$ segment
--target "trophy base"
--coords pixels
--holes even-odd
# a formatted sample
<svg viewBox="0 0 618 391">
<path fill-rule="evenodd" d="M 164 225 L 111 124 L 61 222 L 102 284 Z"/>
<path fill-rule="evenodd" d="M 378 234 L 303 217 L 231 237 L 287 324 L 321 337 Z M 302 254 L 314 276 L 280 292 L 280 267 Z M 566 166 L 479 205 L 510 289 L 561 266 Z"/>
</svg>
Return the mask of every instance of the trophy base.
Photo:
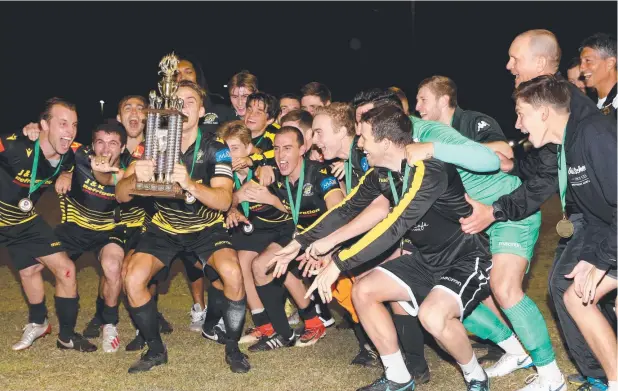
<svg viewBox="0 0 618 391">
<path fill-rule="evenodd" d="M 137 182 L 135 189 L 130 192 L 131 195 L 145 196 L 149 197 L 166 198 L 175 198 L 182 199 L 185 197 L 182 188 L 176 183 L 147 182 Z"/>
</svg>

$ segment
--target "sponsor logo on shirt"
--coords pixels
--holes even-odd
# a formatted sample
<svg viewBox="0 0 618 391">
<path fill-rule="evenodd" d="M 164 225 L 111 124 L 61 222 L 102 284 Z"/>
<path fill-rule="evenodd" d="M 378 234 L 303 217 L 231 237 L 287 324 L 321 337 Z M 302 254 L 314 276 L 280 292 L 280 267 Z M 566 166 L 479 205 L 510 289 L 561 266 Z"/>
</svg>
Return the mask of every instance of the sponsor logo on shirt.
<svg viewBox="0 0 618 391">
<path fill-rule="evenodd" d="M 361 167 L 364 172 L 368 171 L 369 167 L 368 161 L 366 157 L 362 157 L 360 161 L 360 163 Z"/>
<path fill-rule="evenodd" d="M 320 185 L 323 192 L 325 192 L 330 189 L 337 186 L 338 185 L 338 181 L 333 177 L 327 177 L 322 180 Z"/>
<path fill-rule="evenodd" d="M 483 129 L 489 126 L 489 124 L 483 120 L 481 120 L 481 121 L 477 123 L 477 132 L 479 132 Z"/>
<path fill-rule="evenodd" d="M 586 171 L 586 167 L 584 166 L 580 166 L 576 167 L 569 167 L 568 170 L 568 174 L 571 175 L 577 175 L 581 173 Z"/>
<path fill-rule="evenodd" d="M 424 231 L 425 228 L 429 226 L 428 224 L 424 222 L 420 222 L 420 223 L 412 227 L 411 231 L 417 232 Z"/>
<path fill-rule="evenodd" d="M 224 148 L 226 149 L 219 150 L 215 155 L 215 159 L 217 163 L 231 163 L 231 159 L 230 152 L 228 148 Z"/>
</svg>

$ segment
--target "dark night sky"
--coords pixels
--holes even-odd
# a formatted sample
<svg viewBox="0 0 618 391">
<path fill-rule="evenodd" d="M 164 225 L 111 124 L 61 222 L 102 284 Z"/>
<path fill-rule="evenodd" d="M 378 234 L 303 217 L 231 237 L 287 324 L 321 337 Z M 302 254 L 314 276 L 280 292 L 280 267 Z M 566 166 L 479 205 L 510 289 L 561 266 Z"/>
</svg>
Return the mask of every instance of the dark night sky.
<svg viewBox="0 0 618 391">
<path fill-rule="evenodd" d="M 576 54 L 580 40 L 598 31 L 616 33 L 617 2 L 576 2 L 416 2 L 313 2 L 228 3 L 200 2 L 0 3 L 0 65 L 3 125 L 0 132 L 14 131 L 37 118 L 44 100 L 52 96 L 62 96 L 77 103 L 80 120 L 78 140 L 87 142 L 91 127 L 101 119 L 99 100 L 105 100 L 105 116 L 114 116 L 118 99 L 127 94 L 145 94 L 156 86 L 159 59 L 169 51 L 190 52 L 202 61 L 211 91 L 227 94 L 223 86 L 234 73 L 246 68 L 258 76 L 260 89 L 278 95 L 284 92 L 296 92 L 308 81 L 321 81 L 330 87 L 335 100 L 349 100 L 361 89 L 396 85 L 405 90 L 413 106 L 418 83 L 425 77 L 442 74 L 453 78 L 458 85 L 460 106 L 484 112 L 496 118 L 508 135 L 515 136 L 513 126 L 515 118 L 512 101 L 513 77 L 505 69 L 508 47 L 518 33 L 534 28 L 547 28 L 557 35 L 563 51 L 563 63 Z M 352 50 L 349 41 L 354 38 L 360 40 L 361 49 Z"/>
</svg>

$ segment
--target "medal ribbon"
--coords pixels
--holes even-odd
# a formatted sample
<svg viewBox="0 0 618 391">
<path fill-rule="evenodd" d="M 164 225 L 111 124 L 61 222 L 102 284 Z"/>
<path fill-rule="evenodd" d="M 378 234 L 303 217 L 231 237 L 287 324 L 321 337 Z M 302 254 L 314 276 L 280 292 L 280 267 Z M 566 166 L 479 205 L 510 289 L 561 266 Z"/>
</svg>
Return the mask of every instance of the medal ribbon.
<svg viewBox="0 0 618 391">
<path fill-rule="evenodd" d="M 566 127 L 563 134 L 562 145 L 558 145 L 558 173 L 559 185 L 560 197 L 563 213 L 565 216 L 565 199 L 568 181 L 566 165 L 566 156 L 565 151 Z"/>
<path fill-rule="evenodd" d="M 39 157 L 40 151 L 39 144 L 39 140 L 37 139 L 34 145 L 34 152 L 33 165 L 31 170 L 30 185 L 28 196 L 28 198 L 45 183 L 50 179 L 57 175 L 61 167 L 64 156 L 65 155 L 61 155 L 60 161 L 59 161 L 55 171 L 51 176 L 43 180 L 42 180 L 35 184 L 38 167 Z"/>
<path fill-rule="evenodd" d="M 352 180 L 351 175 L 352 177 L 352 153 L 354 145 L 354 138 L 353 138 L 350 146 L 348 159 L 344 162 L 345 172 L 346 194 L 347 196 L 351 192 L 352 184 L 351 185 Z"/>
<path fill-rule="evenodd" d="M 398 205 L 400 200 L 400 199 L 397 193 L 393 178 L 391 172 L 389 170 L 388 175 L 389 183 L 391 188 L 393 197 L 396 205 Z M 406 164 L 405 171 L 402 183 L 402 190 L 401 194 L 402 198 L 405 192 L 406 186 L 408 182 L 410 171 L 410 166 Z"/>
<path fill-rule="evenodd" d="M 189 174 L 191 179 L 194 169 L 195 163 L 197 159 L 197 156 L 202 137 L 202 132 L 200 128 L 198 126 L 198 132 L 196 140 L 194 146 L 195 144 L 194 150 L 192 164 L 190 174 Z"/>
<path fill-rule="evenodd" d="M 244 200 L 241 204 L 245 217 L 249 218 L 249 202 Z M 237 189 L 240 189 L 241 185 L 240 179 L 238 177 L 235 171 L 233 174 L 234 181 Z M 248 172 L 245 183 L 250 181 L 253 177 L 253 173 L 252 169 L 249 169 Z"/>
<path fill-rule="evenodd" d="M 299 176 L 297 192 L 296 197 L 296 202 L 294 203 L 288 177 L 286 177 L 286 185 L 290 207 L 292 214 L 293 220 L 296 227 L 299 219 L 300 207 L 302 196 L 304 180 L 304 174 L 305 162 L 303 158 L 301 165 L 300 176 Z"/>
</svg>

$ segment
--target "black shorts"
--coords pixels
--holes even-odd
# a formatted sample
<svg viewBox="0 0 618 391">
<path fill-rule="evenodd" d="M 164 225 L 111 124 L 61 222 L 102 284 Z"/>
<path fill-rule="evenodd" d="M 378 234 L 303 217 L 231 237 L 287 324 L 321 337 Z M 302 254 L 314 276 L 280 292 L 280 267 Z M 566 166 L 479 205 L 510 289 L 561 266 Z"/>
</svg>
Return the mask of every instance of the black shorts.
<svg viewBox="0 0 618 391">
<path fill-rule="evenodd" d="M 404 309 L 412 316 L 417 316 L 419 308 L 422 302 L 429 294 L 432 289 L 441 289 L 452 295 L 458 302 L 460 309 L 460 319 L 464 318 L 481 302 L 490 295 L 489 274 L 492 264 L 491 259 L 484 258 L 477 256 L 470 256 L 462 258 L 442 273 L 437 273 L 428 269 L 424 264 L 419 252 L 402 256 L 377 267 L 378 270 L 386 274 L 396 282 L 406 289 L 410 297 L 410 301 L 399 302 Z"/>
<path fill-rule="evenodd" d="M 125 226 L 119 226 L 112 230 L 106 231 L 96 231 L 85 228 L 73 223 L 68 222 L 57 225 L 54 231 L 57 237 L 62 243 L 63 247 L 67 254 L 74 262 L 85 252 L 92 251 L 97 257 L 102 248 L 111 243 L 116 244 L 124 249 L 125 245 Z"/>
<path fill-rule="evenodd" d="M 204 266 L 212 254 L 220 249 L 233 248 L 230 236 L 221 223 L 198 232 L 185 234 L 171 234 L 163 231 L 153 224 L 149 222 L 136 247 L 135 253 L 143 253 L 151 255 L 160 260 L 165 266 L 169 268 L 173 260 L 181 253 L 186 252 L 195 254 Z"/>
<path fill-rule="evenodd" d="M 37 215 L 34 219 L 24 223 L 12 226 L 0 227 L 0 247 L 6 247 L 8 251 L 13 263 L 18 270 L 22 270 L 31 266 L 39 264 L 36 258 L 53 254 L 64 251 L 61 241 L 58 240 L 51 227 L 44 220 L 41 216 Z"/>
<path fill-rule="evenodd" d="M 245 234 L 239 226 L 232 231 L 232 241 L 234 249 L 238 251 L 250 251 L 260 253 L 266 249 L 272 243 L 276 243 L 283 247 L 289 244 L 292 240 L 294 232 L 294 225 L 291 220 L 286 222 L 276 223 L 255 223 L 253 232 L 249 235 Z"/>
<path fill-rule="evenodd" d="M 144 226 L 139 226 L 135 227 L 125 227 L 125 248 L 124 246 L 125 254 L 132 250 L 134 250 L 139 242 L 141 235 L 145 229 Z"/>
</svg>

